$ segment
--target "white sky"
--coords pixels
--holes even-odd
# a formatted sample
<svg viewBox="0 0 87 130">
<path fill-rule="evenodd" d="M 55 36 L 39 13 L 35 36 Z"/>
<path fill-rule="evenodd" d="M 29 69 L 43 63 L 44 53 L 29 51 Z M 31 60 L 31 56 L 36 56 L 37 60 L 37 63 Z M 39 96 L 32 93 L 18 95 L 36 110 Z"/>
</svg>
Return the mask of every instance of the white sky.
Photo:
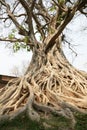
<svg viewBox="0 0 87 130">
<path fill-rule="evenodd" d="M 67 49 L 67 47 L 65 47 L 65 51 L 66 55 L 71 63 L 76 67 L 82 70 L 83 70 L 87 71 L 87 30 L 83 31 L 81 30 L 86 27 L 87 19 L 83 16 L 79 16 L 81 17 L 77 17 L 74 21 L 75 22 L 70 22 L 72 23 L 68 25 L 68 28 L 71 30 L 66 31 L 67 35 L 70 38 L 68 39 L 72 44 L 79 45 L 74 47 L 76 52 L 78 53 L 78 56 L 76 58 L 71 54 L 70 50 Z M 12 50 L 8 49 L 10 48 L 5 47 L 5 45 L 1 43 L 0 48 L 0 74 L 9 75 L 14 75 L 11 73 L 15 73 L 13 72 L 15 69 L 19 69 L 19 73 L 21 74 L 24 69 L 25 65 L 30 62 L 32 55 L 32 53 L 30 52 L 25 51 L 27 50 L 22 50 L 16 53 L 12 53 Z M 3 33 L 8 34 L 8 30 L 7 33 L 4 29 L 2 32 L 2 28 L 0 23 L 0 31 L 1 29 L 0 33 Z"/>
<path fill-rule="evenodd" d="M 22 50 L 15 53 L 14 54 L 11 49 L 10 51 L 7 47 L 6 49 L 4 45 L 0 45 L 0 49 L 1 47 L 0 52 L 0 74 L 9 75 L 17 75 L 15 74 L 20 73 L 20 76 L 25 69 L 23 67 L 27 66 L 30 62 L 32 55 L 32 53 L 30 52 L 25 51 L 27 50 Z"/>
<path fill-rule="evenodd" d="M 79 70 L 83 70 L 87 71 L 87 18 L 85 16 L 81 15 L 82 16 L 79 16 L 67 26 L 69 27 L 67 28 L 71 29 L 64 32 L 66 32 L 69 39 L 68 39 L 71 43 L 71 44 L 75 45 L 74 47 L 74 51 L 76 51 L 78 55 L 76 56 L 78 57 L 73 56 L 70 50 L 66 48 L 65 51 L 66 55 L 69 60 L 75 67 L 81 69 Z M 84 30 L 85 28 L 85 32 Z"/>
</svg>

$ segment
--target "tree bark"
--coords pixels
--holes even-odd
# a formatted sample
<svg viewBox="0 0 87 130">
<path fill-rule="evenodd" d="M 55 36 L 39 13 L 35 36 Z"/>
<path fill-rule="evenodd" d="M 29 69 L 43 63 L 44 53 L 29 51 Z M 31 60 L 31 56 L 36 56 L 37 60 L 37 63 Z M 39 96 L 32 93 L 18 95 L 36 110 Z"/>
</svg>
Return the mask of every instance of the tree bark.
<svg viewBox="0 0 87 130">
<path fill-rule="evenodd" d="M 71 121 L 72 123 L 72 128 L 74 128 L 76 122 L 75 120 L 74 113 L 77 112 L 83 113 L 87 113 L 87 76 L 85 73 L 75 69 L 68 61 L 64 55 L 61 45 L 57 39 L 56 43 L 53 47 L 46 55 L 44 51 L 44 47 L 39 50 L 34 50 L 33 53 L 32 59 L 29 67 L 25 75 L 22 77 L 15 79 L 11 80 L 4 88 L 0 89 L 0 123 L 7 122 L 5 121 L 10 121 L 21 115 L 27 115 L 30 120 L 40 122 L 41 119 L 45 119 L 46 115 L 50 120 L 50 117 L 56 117 L 62 116 Z M 48 123 L 44 122 L 42 123 L 48 126 L 49 122 Z"/>
</svg>

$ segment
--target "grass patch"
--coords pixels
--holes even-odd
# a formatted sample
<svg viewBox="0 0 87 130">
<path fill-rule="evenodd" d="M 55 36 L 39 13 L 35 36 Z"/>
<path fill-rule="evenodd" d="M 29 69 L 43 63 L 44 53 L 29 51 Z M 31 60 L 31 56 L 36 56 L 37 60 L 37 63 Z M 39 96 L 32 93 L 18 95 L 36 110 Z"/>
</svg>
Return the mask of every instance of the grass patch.
<svg viewBox="0 0 87 130">
<path fill-rule="evenodd" d="M 72 130 L 71 123 L 69 122 L 71 121 L 61 116 L 58 116 L 54 117 L 56 116 L 51 116 L 47 119 L 48 118 L 44 119 L 40 119 L 42 120 L 38 123 L 39 122 L 36 122 L 29 120 L 27 116 L 23 116 L 16 118 L 17 119 L 10 121 L 12 122 L 7 122 L 1 125 L 0 126 L 0 130 Z M 87 130 L 87 114 L 85 115 L 86 114 L 81 114 L 77 113 L 75 117 L 76 117 L 76 121 L 77 121 L 75 128 L 73 130 Z M 47 128 L 46 126 L 45 129 L 42 124 L 42 122 L 43 122 L 49 126 L 52 126 Z"/>
<path fill-rule="evenodd" d="M 28 119 L 26 115 L 24 118 L 24 115 L 23 117 L 19 118 L 21 117 L 15 119 L 15 120 L 10 121 L 12 122 L 7 122 L 1 125 L 0 126 L 0 130 L 44 130 L 42 126 L 41 127 L 40 122 L 38 125 L 38 123 L 33 121 L 33 122 Z"/>
<path fill-rule="evenodd" d="M 77 114 L 76 117 L 77 123 L 75 127 L 75 130 L 87 130 L 87 114 Z"/>
</svg>

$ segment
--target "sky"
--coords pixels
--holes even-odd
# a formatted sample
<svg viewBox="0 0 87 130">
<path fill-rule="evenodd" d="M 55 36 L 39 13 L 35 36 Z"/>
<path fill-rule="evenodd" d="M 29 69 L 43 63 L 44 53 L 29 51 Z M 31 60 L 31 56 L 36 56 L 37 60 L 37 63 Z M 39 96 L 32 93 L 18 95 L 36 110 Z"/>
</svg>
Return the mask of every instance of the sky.
<svg viewBox="0 0 87 130">
<path fill-rule="evenodd" d="M 85 16 L 81 15 L 82 16 L 79 16 L 75 18 L 71 22 L 64 31 L 66 33 L 68 41 L 70 41 L 73 46 L 74 51 L 76 51 L 77 55 L 75 58 L 75 54 L 71 52 L 71 51 L 67 46 L 69 45 L 63 45 L 63 48 L 66 56 L 71 63 L 72 64 L 77 68 L 81 70 L 83 70 L 87 71 L 87 33 L 86 26 L 87 18 L 86 20 Z M 1 42 L 0 47 L 0 74 L 3 75 L 19 75 L 19 76 L 24 74 L 25 70 L 24 68 L 27 68 L 30 62 L 32 57 L 32 53 L 31 52 L 27 52 L 27 51 L 23 49 L 15 53 L 13 53 L 12 47 L 11 49 L 8 47 L 3 43 L 3 45 Z M 8 29 L 7 31 L 1 27 L 1 23 L 0 25 L 0 34 L 3 34 L 8 35 Z"/>
<path fill-rule="evenodd" d="M 77 68 L 81 70 L 87 71 L 87 18 L 85 16 L 81 15 L 77 17 L 73 20 L 71 22 L 67 27 L 67 29 L 63 32 L 65 32 L 68 38 L 67 37 L 68 41 L 72 44 L 74 50 L 77 54 L 77 56 L 75 56 L 75 55 L 70 49 L 69 50 L 67 46 L 64 47 L 64 51 L 66 56 L 71 63 L 72 64 Z"/>
<path fill-rule="evenodd" d="M 28 52 L 25 50 L 24 49 L 19 51 L 15 53 L 12 51 L 13 50 L 8 48 L 4 45 L 0 45 L 0 49 L 1 47 L 0 52 L 0 74 L 3 75 L 1 74 L 5 75 L 9 75 L 14 76 L 12 75 L 16 76 L 19 75 L 20 76 L 21 75 L 26 71 L 25 68 L 27 69 L 28 66 L 31 60 L 32 54 L 31 52 Z"/>
</svg>

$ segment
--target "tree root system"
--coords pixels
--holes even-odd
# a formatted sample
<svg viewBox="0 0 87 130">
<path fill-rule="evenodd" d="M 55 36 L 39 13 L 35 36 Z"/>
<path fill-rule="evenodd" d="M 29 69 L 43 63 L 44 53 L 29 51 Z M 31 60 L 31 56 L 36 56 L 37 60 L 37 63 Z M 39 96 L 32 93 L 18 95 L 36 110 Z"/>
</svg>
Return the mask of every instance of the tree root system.
<svg viewBox="0 0 87 130">
<path fill-rule="evenodd" d="M 10 120 L 21 114 L 26 112 L 29 118 L 32 120 L 40 121 L 40 118 L 47 115 L 49 116 L 50 114 L 56 116 L 62 115 L 66 118 L 70 119 L 73 125 L 75 125 L 74 111 L 75 112 L 87 113 L 87 74 L 84 72 L 80 71 L 76 69 L 71 65 L 68 62 L 64 57 L 62 57 L 58 51 L 55 51 L 54 56 L 52 53 L 48 53 L 46 65 L 42 65 L 38 70 L 37 68 L 34 72 L 32 68 L 27 74 L 22 77 L 14 79 L 8 82 L 8 83 L 4 88 L 0 89 L 0 122 L 6 120 Z"/>
</svg>

